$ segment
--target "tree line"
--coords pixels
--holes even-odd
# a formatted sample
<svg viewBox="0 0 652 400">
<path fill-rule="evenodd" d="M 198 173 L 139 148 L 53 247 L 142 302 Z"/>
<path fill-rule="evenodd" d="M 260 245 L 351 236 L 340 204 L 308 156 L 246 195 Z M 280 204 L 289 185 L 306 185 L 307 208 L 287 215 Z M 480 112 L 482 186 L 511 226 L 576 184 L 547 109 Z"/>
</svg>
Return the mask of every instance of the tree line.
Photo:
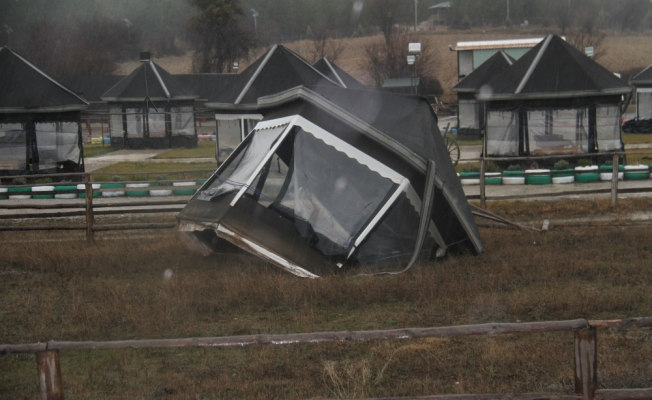
<svg viewBox="0 0 652 400">
<path fill-rule="evenodd" d="M 418 4 L 419 23 L 429 18 L 429 7 L 443 0 L 421 0 L 416 3 L 409 0 L 107 0 L 22 0 L 3 1 L 0 7 L 0 25 L 6 25 L 5 35 L 0 36 L 0 45 L 8 44 L 54 75 L 94 75 L 115 73 L 119 61 L 136 58 L 140 50 L 150 50 L 157 56 L 182 53 L 194 49 L 194 69 L 198 72 L 227 72 L 234 60 L 243 59 L 256 47 L 303 39 L 314 40 L 316 53 L 324 53 L 325 48 L 337 49 L 331 41 L 341 38 L 369 35 L 383 32 L 387 46 L 397 26 L 411 26 L 414 22 L 414 6 Z M 478 27 L 524 25 L 557 28 L 563 33 L 583 32 L 577 46 L 604 29 L 633 30 L 649 29 L 652 24 L 650 0 L 450 0 L 451 7 L 446 9 L 448 25 L 458 30 Z"/>
</svg>

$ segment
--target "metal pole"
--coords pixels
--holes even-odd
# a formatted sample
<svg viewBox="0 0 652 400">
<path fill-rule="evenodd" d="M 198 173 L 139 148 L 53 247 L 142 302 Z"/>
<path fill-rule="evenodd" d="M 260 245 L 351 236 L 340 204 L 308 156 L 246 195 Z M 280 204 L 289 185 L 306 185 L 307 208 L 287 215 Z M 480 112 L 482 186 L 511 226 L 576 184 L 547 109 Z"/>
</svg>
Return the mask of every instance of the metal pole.
<svg viewBox="0 0 652 400">
<path fill-rule="evenodd" d="M 507 20 L 511 19 L 510 18 L 510 13 L 509 0 L 507 0 Z"/>
<path fill-rule="evenodd" d="M 611 202 L 614 207 L 617 205 L 618 177 L 619 171 L 618 155 L 613 155 L 612 160 L 612 171 L 611 194 Z"/>
<path fill-rule="evenodd" d="M 418 13 L 418 0 L 415 0 L 415 16 L 414 29 L 415 33 L 417 31 Z"/>
</svg>

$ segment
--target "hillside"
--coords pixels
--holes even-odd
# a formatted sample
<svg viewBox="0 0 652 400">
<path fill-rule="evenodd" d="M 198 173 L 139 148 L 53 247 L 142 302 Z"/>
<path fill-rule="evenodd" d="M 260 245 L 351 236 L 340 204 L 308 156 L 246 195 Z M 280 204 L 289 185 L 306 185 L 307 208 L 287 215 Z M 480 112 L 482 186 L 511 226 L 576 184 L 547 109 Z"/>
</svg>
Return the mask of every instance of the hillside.
<svg viewBox="0 0 652 400">
<path fill-rule="evenodd" d="M 454 46 L 460 41 L 510 39 L 511 38 L 542 37 L 546 32 L 524 31 L 513 31 L 507 32 L 502 30 L 482 31 L 472 31 L 421 32 L 423 42 L 435 47 L 439 56 L 438 77 L 447 94 L 457 79 L 457 54 L 447 48 L 449 44 Z M 649 53 L 650 34 L 625 35 L 619 32 L 610 32 L 605 41 L 605 55 L 597 60 L 610 71 L 624 73 L 623 78 L 627 77 L 626 71 L 639 71 L 652 62 L 652 57 Z M 343 51 L 336 64 L 365 84 L 372 85 L 370 78 L 360 66 L 364 51 L 364 46 L 376 40 L 382 40 L 381 36 L 343 39 Z M 155 61 L 172 73 L 191 73 L 192 55 L 188 53 L 183 56 L 173 56 L 158 59 Z M 300 54 L 307 55 L 312 44 L 310 41 L 305 40 L 285 44 Z M 129 74 L 137 65 L 138 61 L 130 61 L 120 65 L 118 74 Z M 246 67 L 249 63 L 241 62 L 242 67 Z"/>
</svg>

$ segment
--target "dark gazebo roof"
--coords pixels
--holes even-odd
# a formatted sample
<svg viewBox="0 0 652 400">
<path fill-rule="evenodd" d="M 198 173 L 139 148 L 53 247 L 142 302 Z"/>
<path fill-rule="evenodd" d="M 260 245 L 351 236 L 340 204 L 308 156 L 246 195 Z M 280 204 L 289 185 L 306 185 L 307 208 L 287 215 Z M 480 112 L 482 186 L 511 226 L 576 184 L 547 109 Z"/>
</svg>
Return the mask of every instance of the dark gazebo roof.
<svg viewBox="0 0 652 400">
<path fill-rule="evenodd" d="M 153 101 L 182 100 L 192 100 L 198 97 L 178 81 L 177 78 L 170 74 L 151 60 L 147 60 L 130 74 L 121 80 L 102 95 L 101 99 L 105 101 L 117 102 L 126 101 L 144 101 L 146 97 Z"/>
<path fill-rule="evenodd" d="M 488 99 L 497 100 L 567 98 L 612 95 L 621 95 L 631 93 L 631 88 L 618 77 L 573 47 L 560 37 L 556 35 L 549 35 L 541 42 L 525 54 L 510 67 L 488 82 L 493 92 Z"/>
<path fill-rule="evenodd" d="M 226 87 L 234 81 L 237 76 L 236 74 L 224 74 L 202 73 L 197 74 L 186 74 L 174 75 L 178 82 L 198 96 L 198 99 L 206 100 L 210 99 L 212 94 L 225 90 Z"/>
<path fill-rule="evenodd" d="M 652 64 L 643 69 L 642 71 L 632 78 L 631 83 L 634 85 L 648 85 L 652 84 Z"/>
<path fill-rule="evenodd" d="M 479 91 L 481 87 L 489 82 L 493 78 L 512 65 L 516 61 L 502 50 L 500 50 L 488 59 L 472 72 L 455 85 L 452 89 L 453 92 L 460 92 L 475 93 Z"/>
<path fill-rule="evenodd" d="M 255 106 L 258 98 L 287 90 L 294 87 L 303 85 L 307 86 L 324 85 L 336 87 L 340 87 L 340 84 L 335 82 L 319 71 L 295 53 L 281 45 L 275 45 L 264 55 L 257 60 L 240 74 L 223 90 L 215 90 L 209 99 L 208 106 L 219 108 L 231 108 L 244 105 Z"/>
<path fill-rule="evenodd" d="M 313 63 L 313 67 L 333 81 L 341 85 L 342 87 L 350 89 L 369 89 L 354 78 L 325 57 Z"/>
<path fill-rule="evenodd" d="M 58 77 L 57 80 L 75 93 L 83 97 L 90 102 L 102 102 L 101 97 L 105 92 L 116 84 L 126 76 L 122 75 L 107 75 L 105 76 L 66 76 Z"/>
<path fill-rule="evenodd" d="M 0 49 L 0 113 L 52 112 L 75 111 L 85 110 L 88 106 L 88 102 L 49 76 L 18 54 L 5 47 Z"/>
</svg>

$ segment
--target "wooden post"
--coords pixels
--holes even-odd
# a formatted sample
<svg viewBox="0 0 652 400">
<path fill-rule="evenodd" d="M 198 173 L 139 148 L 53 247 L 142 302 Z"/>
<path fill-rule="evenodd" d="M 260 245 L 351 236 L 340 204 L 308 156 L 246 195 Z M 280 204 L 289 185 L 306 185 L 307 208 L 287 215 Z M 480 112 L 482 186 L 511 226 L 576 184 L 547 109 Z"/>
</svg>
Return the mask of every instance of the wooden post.
<svg viewBox="0 0 652 400">
<path fill-rule="evenodd" d="M 93 228 L 94 223 L 93 204 L 93 194 L 91 178 L 90 174 L 85 174 L 84 180 L 85 182 L 85 189 L 86 211 L 85 218 L 86 216 L 86 238 L 89 243 L 94 244 L 95 242 Z"/>
<path fill-rule="evenodd" d="M 617 204 L 618 179 L 619 170 L 618 165 L 618 159 L 619 159 L 618 155 L 614 154 L 612 158 L 612 171 L 611 194 L 611 203 L 614 208 Z"/>
<path fill-rule="evenodd" d="M 480 207 L 484 209 L 486 208 L 486 204 L 485 183 L 485 160 L 483 156 L 480 163 Z"/>
<path fill-rule="evenodd" d="M 595 400 L 595 392 L 597 388 L 597 331 L 594 327 L 589 329 L 579 330 L 575 332 L 575 390 L 576 394 L 584 400 Z"/>
<path fill-rule="evenodd" d="M 36 357 L 38 370 L 41 400 L 64 400 L 59 353 L 56 349 L 51 351 L 37 352 Z"/>
</svg>

